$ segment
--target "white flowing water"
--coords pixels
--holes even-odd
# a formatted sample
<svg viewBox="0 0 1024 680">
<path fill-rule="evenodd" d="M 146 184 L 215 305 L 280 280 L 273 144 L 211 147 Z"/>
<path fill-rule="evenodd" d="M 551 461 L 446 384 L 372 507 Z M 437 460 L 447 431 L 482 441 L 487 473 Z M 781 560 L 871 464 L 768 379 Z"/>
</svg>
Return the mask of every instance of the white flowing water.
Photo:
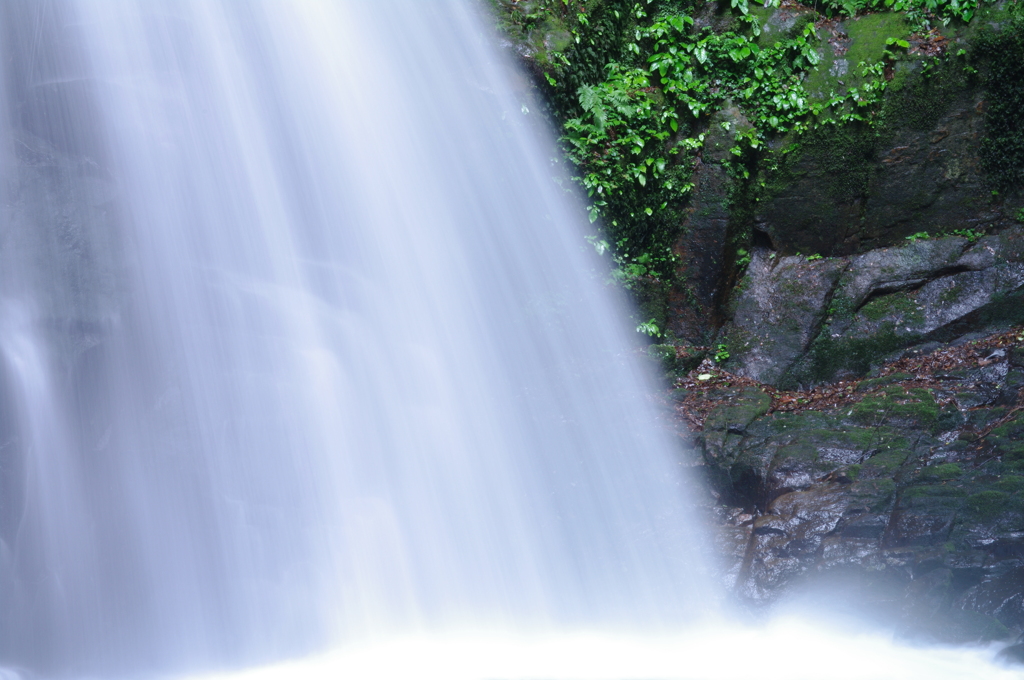
<svg viewBox="0 0 1024 680">
<path fill-rule="evenodd" d="M 794 673 L 795 654 L 770 655 L 793 642 L 840 650 L 844 637 L 704 625 L 712 603 L 675 448 L 645 405 L 646 377 L 634 366 L 620 308 L 601 287 L 580 238 L 579 209 L 551 182 L 551 142 L 527 124 L 531 117 L 467 3 L 440 1 L 0 0 L 0 677 L 131 677 L 245 671 L 252 677 L 736 677 L 729 668 L 768 677 L 822 677 Z M 951 677 L 990 653 L 902 650 L 871 638 L 877 669 L 928 668 L 929 677 Z M 739 667 L 730 648 L 759 649 L 760 664 Z"/>
</svg>

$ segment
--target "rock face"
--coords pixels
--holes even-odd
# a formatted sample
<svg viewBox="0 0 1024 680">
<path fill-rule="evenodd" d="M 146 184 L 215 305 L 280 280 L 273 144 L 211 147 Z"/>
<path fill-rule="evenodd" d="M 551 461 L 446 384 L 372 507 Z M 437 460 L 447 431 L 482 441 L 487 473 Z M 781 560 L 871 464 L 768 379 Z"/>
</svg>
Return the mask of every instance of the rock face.
<svg viewBox="0 0 1024 680">
<path fill-rule="evenodd" d="M 759 203 L 756 219 L 758 229 L 768 234 L 776 247 L 787 254 L 795 252 L 843 255 L 885 246 L 918 232 L 947 233 L 957 229 L 986 227 L 1002 220 L 1001 206 L 993 202 L 983 180 L 979 153 L 985 120 L 983 95 L 952 70 L 926 83 L 919 80 L 920 64 L 903 64 L 893 87 L 902 88 L 888 102 L 886 122 L 874 131 L 822 129 L 810 135 L 780 176 L 774 179 L 783 187 Z M 841 22 L 836 31 L 855 30 L 870 17 Z M 857 36 L 866 41 L 872 36 Z"/>
<path fill-rule="evenodd" d="M 700 441 L 709 471 L 728 511 L 722 525 L 723 552 L 733 556 L 729 579 L 741 597 L 765 603 L 815 581 L 843 580 L 845 590 L 910 635 L 948 643 L 1003 638 L 1024 628 L 1024 336 L 1014 333 L 999 340 L 966 345 L 923 358 L 912 374 L 895 372 L 840 389 L 838 402 L 820 411 L 770 412 L 771 397 L 756 387 L 709 394 L 710 398 L 724 402 L 709 414 Z"/>
<path fill-rule="evenodd" d="M 820 332 L 838 281 L 850 264 L 844 260 L 809 262 L 800 256 L 779 258 L 765 249 L 755 249 L 745 277 L 735 294 L 734 310 L 724 334 L 730 353 L 730 371 L 764 382 L 774 383 L 783 379 L 793 364 L 803 357 Z"/>
<path fill-rule="evenodd" d="M 724 330 L 730 354 L 729 369 L 739 374 L 785 388 L 861 377 L 880 362 L 913 348 L 929 348 L 973 333 L 986 332 L 1024 321 L 1024 230 L 1016 227 L 973 241 L 959 237 L 928 239 L 848 257 L 809 261 L 801 256 L 777 257 L 763 249 L 755 251 L 742 286 L 735 291 L 734 311 Z"/>
<path fill-rule="evenodd" d="M 747 124 L 741 111 L 728 105 L 710 117 L 694 176 L 691 205 L 675 247 L 678 281 L 669 293 L 665 326 L 680 341 L 706 345 L 724 324 L 743 331 L 742 323 L 766 310 L 728 295 L 733 286 L 749 287 L 751 277 L 765 279 L 755 254 L 744 276 L 745 254 L 759 248 L 776 253 L 774 282 L 786 286 L 786 270 L 799 262 L 785 259 L 802 254 L 825 258 L 850 257 L 905 245 L 908 238 L 995 234 L 1018 223 L 1024 204 L 1024 193 L 992 174 L 992 145 L 1004 147 L 1000 162 L 1023 158 L 1002 128 L 1017 125 L 1005 113 L 1020 107 L 992 78 L 986 59 L 1021 60 L 1004 49 L 980 48 L 992 35 L 1014 25 L 1006 3 L 994 3 L 969 25 L 936 28 L 931 46 L 923 44 L 900 13 L 875 13 L 853 18 L 824 20 L 808 8 L 751 9 L 763 23 L 762 46 L 810 22 L 815 22 L 820 63 L 804 79 L 810 99 L 827 100 L 831 94 L 868 84 L 860 64 L 881 63 L 893 36 L 907 36 L 913 45 L 906 56 L 886 62 L 885 95 L 869 123 L 827 124 L 768 140 L 760 156 L 738 172 L 728 151 Z M 948 251 L 927 246 L 902 253 L 927 258 L 922 263 L 905 262 L 897 280 L 909 286 L 917 266 L 921 285 L 940 275 L 983 269 L 978 263 L 957 263 L 966 245 L 950 245 Z M 821 356 L 792 370 L 790 381 L 829 380 L 842 371 L 864 372 L 864 358 L 877 348 L 857 348 L 852 366 L 829 366 Z M 818 309 L 784 315 L 784 323 L 802 324 L 802 331 L 772 339 L 784 345 L 778 356 L 806 353 L 797 336 L 813 340 L 819 336 Z M 831 277 L 833 265 L 819 265 L 795 275 Z M 1003 289 L 1006 281 L 977 282 L 965 276 L 965 285 Z M 812 305 L 825 281 L 815 281 L 803 305 Z M 883 271 L 878 281 L 867 284 L 872 292 L 886 293 Z M 784 377 L 777 368 L 763 368 L 772 383 Z M 871 268 L 871 262 L 846 260 L 857 271 Z M 936 48 L 945 53 L 943 59 L 930 58 Z M 903 346 L 900 339 L 883 353 Z M 952 252 L 953 262 L 938 262 Z M 736 314 L 748 317 L 737 326 Z M 758 375 L 752 364 L 743 370 Z M 934 287 L 925 293 L 945 294 Z M 892 264 L 887 254 L 881 266 Z"/>
<path fill-rule="evenodd" d="M 781 160 L 742 185 L 725 181 L 697 183 L 695 203 L 707 205 L 729 198 L 729 211 L 706 211 L 705 222 L 716 226 L 721 253 L 713 275 L 732 291 L 719 297 L 717 343 L 721 386 L 702 393 L 710 408 L 697 441 L 712 486 L 719 495 L 719 545 L 727 580 L 741 599 L 764 605 L 803 592 L 840 608 L 840 593 L 908 637 L 953 643 L 1010 638 L 1024 631 L 1024 317 L 1024 193 L 985 173 L 984 140 L 1000 136 L 996 88 L 949 59 L 927 75 L 921 61 L 896 62 L 885 101 L 873 126 L 825 126 L 777 143 Z M 824 24 L 817 31 L 831 35 L 821 49 L 822 65 L 806 83 L 812 92 L 858 84 L 854 66 L 873 45 L 898 32 L 899 16 L 878 14 Z M 768 18 L 765 31 L 785 30 L 781 18 L 799 21 L 800 10 L 780 10 Z M 701 234 L 699 214 L 685 231 L 682 242 Z M 947 36 L 952 44 L 973 45 L 969 31 Z M 791 406 L 828 392 L 824 406 Z M 683 269 L 692 271 L 690 250 L 678 249 Z M 696 334 L 680 323 L 678 336 L 693 342 Z M 751 251 L 745 270 L 738 254 Z"/>
<path fill-rule="evenodd" d="M 721 308 L 731 269 L 729 246 L 731 216 L 728 195 L 731 182 L 726 165 L 732 155 L 730 149 L 734 144 L 733 133 L 725 130 L 742 129 L 750 125 L 737 108 L 728 107 L 714 115 L 706 133 L 701 162 L 697 165 L 692 178 L 695 188 L 693 199 L 673 250 L 680 264 L 676 283 L 667 296 L 669 329 L 674 336 L 703 344 L 721 323 Z"/>
<path fill-rule="evenodd" d="M 816 23 L 820 43 L 818 67 L 807 76 L 806 85 L 811 97 L 825 98 L 832 92 L 864 85 L 861 64 L 877 59 L 893 36 L 904 35 L 913 43 L 906 57 L 888 63 L 886 99 L 870 125 L 819 126 L 798 139 L 780 140 L 778 147 L 793 144 L 777 167 L 761 172 L 766 189 L 756 197 L 755 228 L 769 236 L 774 247 L 784 254 L 848 255 L 891 245 L 918 232 L 942 234 L 961 229 L 1005 226 L 1021 198 L 991 193 L 993 182 L 986 175 L 985 139 L 999 133 L 992 128 L 1004 123 L 989 114 L 999 107 L 999 87 L 976 75 L 984 50 L 978 48 L 981 33 L 1011 24 L 1004 4 L 990 6 L 985 17 L 968 25 L 944 26 L 933 33 L 939 47 L 923 45 L 906 18 L 898 13 L 877 13 Z M 946 52 L 945 59 L 928 59 L 935 49 Z M 1002 49 L 999 58 L 1017 59 Z M 780 9 L 781 15 L 797 11 Z"/>
</svg>

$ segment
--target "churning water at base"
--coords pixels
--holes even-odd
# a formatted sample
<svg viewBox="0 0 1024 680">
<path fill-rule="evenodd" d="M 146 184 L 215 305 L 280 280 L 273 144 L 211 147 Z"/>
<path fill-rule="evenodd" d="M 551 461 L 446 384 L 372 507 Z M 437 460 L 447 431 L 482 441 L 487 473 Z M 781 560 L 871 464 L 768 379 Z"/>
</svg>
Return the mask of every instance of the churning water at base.
<svg viewBox="0 0 1024 680">
<path fill-rule="evenodd" d="M 890 638 L 877 634 L 825 628 L 805 621 L 781 619 L 766 627 L 753 628 L 740 625 L 704 627 L 676 635 L 575 633 L 540 636 L 500 635 L 427 636 L 392 640 L 376 644 L 351 645 L 334 654 L 232 673 L 197 676 L 194 680 L 268 680 L 358 678 L 362 680 L 479 680 L 500 678 L 542 680 L 752 680 L 1020 680 L 1020 670 L 993 665 L 994 649 L 989 647 L 974 649 L 914 649 L 895 645 Z"/>
<path fill-rule="evenodd" d="M 157 675 L 264 666 L 265 677 L 706 677 L 713 638 L 726 646 L 759 634 L 724 627 L 677 637 L 710 607 L 678 459 L 644 405 L 645 378 L 631 363 L 620 311 L 597 284 L 577 230 L 578 212 L 550 181 L 550 152 L 509 87 L 514 78 L 494 55 L 466 6 L 453 2 L 244 2 L 208 0 L 0 0 L 0 664 L 31 677 Z M 271 665 L 304 656 L 300 666 Z"/>
</svg>

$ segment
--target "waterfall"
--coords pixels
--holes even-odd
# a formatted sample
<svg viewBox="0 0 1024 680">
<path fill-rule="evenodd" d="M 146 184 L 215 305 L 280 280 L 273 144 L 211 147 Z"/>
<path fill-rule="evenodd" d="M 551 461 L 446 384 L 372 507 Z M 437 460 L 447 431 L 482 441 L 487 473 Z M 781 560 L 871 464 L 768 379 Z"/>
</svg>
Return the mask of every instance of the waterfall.
<svg viewBox="0 0 1024 680">
<path fill-rule="evenodd" d="M 557 182 L 553 145 L 518 74 L 498 55 L 471 2 L 394 0 L 0 0 L 0 677 L 325 677 L 794 678 L 969 677 L 991 658 L 985 650 L 897 650 L 880 635 L 829 634 L 817 625 L 783 620 L 764 629 L 721 623 L 680 450 L 649 402 L 650 379 L 638 366 L 624 308 L 604 285 L 601 264 L 586 247 L 580 209 Z"/>
<path fill-rule="evenodd" d="M 668 436 L 651 420 L 626 330 L 581 239 L 578 211 L 551 177 L 552 147 L 529 122 L 538 116 L 507 85 L 510 75 L 465 3 L 127 1 L 3 2 L 2 221 L 0 225 L 0 460 L 4 493 L 0 546 L 4 660 L 56 674 L 249 663 L 292 656 L 354 638 L 421 629 L 500 627 L 529 630 L 576 625 L 664 627 L 687 621 L 701 608 L 679 460 Z"/>
</svg>

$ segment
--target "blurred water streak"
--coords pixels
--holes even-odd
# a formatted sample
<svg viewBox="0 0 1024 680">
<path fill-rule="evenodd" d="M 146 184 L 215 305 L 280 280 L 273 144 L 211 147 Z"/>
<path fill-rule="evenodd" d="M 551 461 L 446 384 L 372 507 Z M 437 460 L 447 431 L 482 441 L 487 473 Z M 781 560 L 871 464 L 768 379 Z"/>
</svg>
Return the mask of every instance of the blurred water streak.
<svg viewBox="0 0 1024 680">
<path fill-rule="evenodd" d="M 165 0 L 0 0 L 0 499 L 0 663 L 49 676 L 143 674 L 256 664 L 380 636 L 481 627 L 533 633 L 579 628 L 654 632 L 689 623 L 707 606 L 676 452 L 645 404 L 646 379 L 630 359 L 630 334 L 583 246 L 578 209 L 550 179 L 552 148 L 513 89 L 515 76 L 496 54 L 466 3 Z"/>
</svg>

